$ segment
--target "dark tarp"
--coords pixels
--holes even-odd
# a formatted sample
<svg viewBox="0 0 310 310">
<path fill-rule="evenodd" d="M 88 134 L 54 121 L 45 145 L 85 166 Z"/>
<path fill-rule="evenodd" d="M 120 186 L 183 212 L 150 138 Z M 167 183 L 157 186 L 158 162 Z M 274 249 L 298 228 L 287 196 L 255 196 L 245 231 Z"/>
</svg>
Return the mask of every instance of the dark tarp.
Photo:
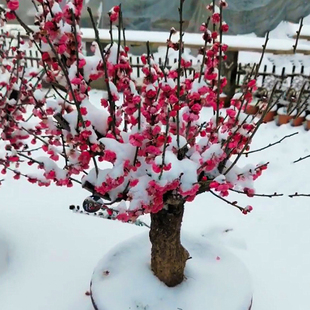
<svg viewBox="0 0 310 310">
<path fill-rule="evenodd" d="M 310 14 L 310 0 L 227 0 L 228 7 L 224 12 L 224 19 L 229 24 L 230 28 L 229 34 L 242 34 L 255 32 L 258 36 L 264 36 L 266 32 L 272 30 L 282 21 L 288 21 L 298 23 L 301 18 Z M 171 26 L 178 27 L 178 14 L 179 0 L 128 0 L 124 1 L 116 0 L 103 0 L 103 12 L 107 12 L 113 5 L 117 5 L 122 1 L 123 12 L 126 19 L 127 29 L 148 30 L 168 30 Z M 184 16 L 186 30 L 192 32 L 197 32 L 201 23 L 206 21 L 208 14 L 205 6 L 211 2 L 210 0 L 185 0 L 183 16 Z M 96 0 L 92 0 L 89 2 L 95 4 Z"/>
<path fill-rule="evenodd" d="M 224 19 L 229 24 L 230 28 L 229 34 L 233 35 L 236 34 L 255 33 L 259 36 L 264 36 L 266 32 L 272 30 L 282 21 L 288 21 L 298 23 L 301 17 L 304 17 L 310 14 L 310 0 L 227 0 L 228 7 L 224 12 Z M 179 0 L 90 0 L 84 2 L 86 3 L 82 21 L 82 26 L 87 27 L 92 27 L 86 9 L 87 4 L 91 7 L 96 16 L 100 5 L 103 13 L 103 17 L 100 27 L 108 27 L 108 19 L 106 14 L 112 6 L 122 3 L 126 27 L 128 29 L 167 31 L 173 26 L 178 29 L 178 22 L 179 18 L 178 14 Z M 207 20 L 208 13 L 205 6 L 213 0 L 185 0 L 183 14 L 185 22 L 185 30 L 191 32 L 197 32 L 201 23 Z M 32 24 L 33 20 L 30 16 L 34 14 L 33 5 L 30 0 L 20 0 L 21 5 L 18 13 L 27 23 Z M 0 0 L 0 4 L 6 3 L 6 0 Z"/>
</svg>

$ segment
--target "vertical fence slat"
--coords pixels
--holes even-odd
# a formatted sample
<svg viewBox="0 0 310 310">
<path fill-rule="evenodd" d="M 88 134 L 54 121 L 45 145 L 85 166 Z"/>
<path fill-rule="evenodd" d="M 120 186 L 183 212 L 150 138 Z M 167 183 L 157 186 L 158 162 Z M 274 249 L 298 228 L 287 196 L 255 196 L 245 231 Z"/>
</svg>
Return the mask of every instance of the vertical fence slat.
<svg viewBox="0 0 310 310">
<path fill-rule="evenodd" d="M 295 75 L 296 67 L 297 66 L 293 65 L 292 69 L 291 82 L 290 84 L 292 87 L 294 79 Z"/>
<path fill-rule="evenodd" d="M 140 58 L 139 57 L 135 58 L 137 59 L 137 76 L 139 79 L 140 75 L 140 66 L 139 68 L 140 62 Z"/>
<path fill-rule="evenodd" d="M 286 78 L 290 81 L 291 85 L 292 85 L 296 76 L 301 74 L 304 75 L 305 71 L 305 67 L 301 66 L 300 71 L 294 64 L 292 67 L 292 71 L 286 69 L 285 67 L 281 68 L 277 67 L 273 63 L 271 71 L 269 66 L 264 65 L 262 72 L 259 72 L 259 77 L 258 84 L 264 85 L 268 76 L 272 75 L 276 75 L 278 78 L 280 73 L 282 80 Z M 26 59 L 25 62 L 26 67 L 39 68 L 39 65 L 41 57 L 40 53 L 37 49 L 33 48 L 28 48 L 25 52 Z M 143 65 L 139 57 L 134 56 L 130 56 L 129 60 L 134 70 L 136 69 L 137 76 L 139 79 L 142 75 L 142 71 Z M 239 62 L 237 69 L 236 86 L 240 88 L 243 78 L 247 75 L 247 71 L 244 71 L 244 66 Z M 195 71 L 194 66 L 199 67 L 200 60 L 196 59 L 190 59 L 191 66 L 184 70 L 185 76 L 192 75 Z M 178 58 L 168 57 L 167 62 L 167 67 L 171 69 L 171 65 L 178 63 Z M 156 60 L 161 68 L 166 60 L 162 57 L 158 57 L 157 55 Z M 4 36 L 4 30 L 0 28 L 0 34 Z M 7 38 L 4 38 L 3 44 L 7 44 Z M 12 57 L 12 52 L 8 55 Z"/>
<path fill-rule="evenodd" d="M 267 65 L 264 65 L 264 67 L 262 79 L 262 85 L 264 85 L 267 74 Z"/>
<path fill-rule="evenodd" d="M 33 57 L 31 48 L 29 51 L 30 63 L 30 67 L 33 68 L 34 66 Z"/>
<path fill-rule="evenodd" d="M 240 82 L 241 74 L 242 64 L 240 63 L 238 64 L 237 79 L 237 86 L 240 87 Z"/>
</svg>

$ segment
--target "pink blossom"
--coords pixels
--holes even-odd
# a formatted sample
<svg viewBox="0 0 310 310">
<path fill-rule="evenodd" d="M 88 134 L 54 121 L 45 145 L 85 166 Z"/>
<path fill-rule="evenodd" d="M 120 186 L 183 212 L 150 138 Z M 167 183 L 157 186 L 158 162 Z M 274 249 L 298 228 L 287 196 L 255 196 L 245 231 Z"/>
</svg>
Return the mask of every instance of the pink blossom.
<svg viewBox="0 0 310 310">
<path fill-rule="evenodd" d="M 203 32 L 205 32 L 207 28 L 206 29 L 206 25 L 204 22 L 200 27 L 200 31 Z"/>
<path fill-rule="evenodd" d="M 253 207 L 249 205 L 247 207 L 242 210 L 242 213 L 246 215 L 247 214 L 253 210 Z"/>
<path fill-rule="evenodd" d="M 235 118 L 235 117 L 237 113 L 235 110 L 231 109 L 227 109 L 226 112 L 229 117 L 234 118 Z"/>
<path fill-rule="evenodd" d="M 129 215 L 125 213 L 120 213 L 122 214 L 118 214 L 116 217 L 117 219 L 123 222 L 128 222 L 130 219 Z"/>
<path fill-rule="evenodd" d="M 137 179 L 132 180 L 130 181 L 130 185 L 131 187 L 135 187 L 139 182 L 139 180 Z"/>
<path fill-rule="evenodd" d="M 247 86 L 250 88 L 252 88 L 256 87 L 256 80 L 255 79 L 251 79 L 253 80 L 249 81 Z"/>
<path fill-rule="evenodd" d="M 10 11 L 12 12 L 6 12 L 5 15 L 6 19 L 9 20 L 15 20 L 16 18 L 15 14 L 13 13 L 15 12 Z"/>
<path fill-rule="evenodd" d="M 213 16 L 211 17 L 213 25 L 214 24 L 218 24 L 219 23 L 221 18 L 219 13 L 215 13 L 211 15 Z"/>
<path fill-rule="evenodd" d="M 7 3 L 8 10 L 9 9 L 12 11 L 16 11 L 19 7 L 19 1 L 17 0 L 9 0 Z"/>
<path fill-rule="evenodd" d="M 114 163 L 117 157 L 115 152 L 114 152 L 110 150 L 106 150 L 104 151 L 103 160 L 113 163 Z"/>
<path fill-rule="evenodd" d="M 130 135 L 129 140 L 129 141 L 132 145 L 137 147 L 141 147 L 143 143 L 144 137 L 142 134 L 138 133 Z"/>
<path fill-rule="evenodd" d="M 221 28 L 222 32 L 226 33 L 227 31 L 228 33 L 229 28 L 228 24 L 224 23 L 223 23 Z"/>
<path fill-rule="evenodd" d="M 87 115 L 88 111 L 87 113 L 87 108 L 85 107 L 81 107 L 80 110 L 82 116 L 83 114 L 83 116 Z"/>
<path fill-rule="evenodd" d="M 159 173 L 163 170 L 162 169 L 158 164 L 157 166 L 154 162 L 152 165 L 153 172 L 154 171 L 155 173 Z"/>
<path fill-rule="evenodd" d="M 245 187 L 243 190 L 245 194 L 246 193 L 247 196 L 249 197 L 253 197 L 255 193 L 255 190 L 250 188 Z"/>
</svg>

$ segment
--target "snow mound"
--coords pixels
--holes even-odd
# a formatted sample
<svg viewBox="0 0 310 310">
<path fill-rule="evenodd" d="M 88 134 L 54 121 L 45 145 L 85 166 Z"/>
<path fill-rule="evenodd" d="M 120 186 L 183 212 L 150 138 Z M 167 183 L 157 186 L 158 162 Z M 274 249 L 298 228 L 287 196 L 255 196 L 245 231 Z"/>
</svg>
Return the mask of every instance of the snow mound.
<svg viewBox="0 0 310 310">
<path fill-rule="evenodd" d="M 7 270 L 8 266 L 8 247 L 7 242 L 0 238 L 0 275 L 1 275 Z"/>
<path fill-rule="evenodd" d="M 182 237 L 182 242 L 192 257 L 187 263 L 185 274 L 186 278 L 183 283 L 173 288 L 169 288 L 156 278 L 150 269 L 150 244 L 147 234 L 143 234 L 117 246 L 104 256 L 94 271 L 91 284 L 91 292 L 94 305 L 99 310 L 129 309 L 158 310 L 203 310 L 207 309 L 220 310 L 248 310 L 250 306 L 252 297 L 252 289 L 249 274 L 243 263 L 235 256 L 222 246 L 216 246 L 210 243 L 204 238 L 195 238 L 188 236 Z"/>
</svg>

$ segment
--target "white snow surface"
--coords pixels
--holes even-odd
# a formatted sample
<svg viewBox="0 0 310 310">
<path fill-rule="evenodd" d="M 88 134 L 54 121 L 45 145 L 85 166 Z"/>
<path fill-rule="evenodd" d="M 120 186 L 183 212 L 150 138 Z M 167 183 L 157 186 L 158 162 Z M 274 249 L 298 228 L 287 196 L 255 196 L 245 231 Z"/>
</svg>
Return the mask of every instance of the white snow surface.
<svg viewBox="0 0 310 310">
<path fill-rule="evenodd" d="M 238 36 L 223 35 L 223 43 L 228 45 L 232 49 L 238 49 L 251 48 L 260 50 L 266 39 L 247 35 L 236 35 Z M 126 32 L 126 40 L 129 42 L 143 42 L 147 39 L 151 42 L 160 45 L 166 45 L 166 41 L 169 36 L 168 32 L 128 30 Z M 273 38 L 269 43 L 267 47 L 267 51 L 270 50 L 292 51 L 292 47 L 295 42 L 295 40 L 287 36 L 286 38 Z M 200 47 L 202 44 L 202 37 L 201 33 L 185 33 L 183 39 L 188 46 L 195 46 Z M 90 28 L 81 28 L 83 40 L 90 41 L 95 39 L 94 30 Z M 109 41 L 110 39 L 109 29 L 99 29 L 99 38 L 104 41 Z M 310 50 L 310 46 L 305 42 L 300 42 L 297 47 L 297 51 L 304 51 L 308 52 Z M 117 30 L 112 30 L 114 40 L 118 40 L 118 34 Z M 173 42 L 177 42 L 179 38 L 177 33 L 172 38 Z"/>
<path fill-rule="evenodd" d="M 252 289 L 248 271 L 239 259 L 221 246 L 210 243 L 208 239 L 201 236 L 193 238 L 188 235 L 183 236 L 182 241 L 191 254 L 192 259 L 187 262 L 185 273 L 186 280 L 182 284 L 172 288 L 168 288 L 154 276 L 149 265 L 149 260 L 151 249 L 148 234 L 144 233 L 125 242 L 112 249 L 99 263 L 94 272 L 92 279 L 91 292 L 98 309 L 121 309 L 174 310 L 178 309 L 187 310 L 203 310 L 207 309 L 226 310 L 248 310 L 252 297 Z M 113 298 L 109 291 L 117 291 L 121 298 Z M 131 287 L 135 287 L 135 290 L 127 290 Z"/>
</svg>

